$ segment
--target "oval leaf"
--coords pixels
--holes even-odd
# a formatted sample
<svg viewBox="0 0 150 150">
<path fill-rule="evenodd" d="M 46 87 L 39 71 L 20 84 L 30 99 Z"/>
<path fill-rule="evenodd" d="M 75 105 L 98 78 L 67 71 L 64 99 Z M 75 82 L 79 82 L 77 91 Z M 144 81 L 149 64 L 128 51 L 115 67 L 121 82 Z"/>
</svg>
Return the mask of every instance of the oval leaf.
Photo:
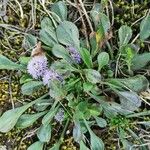
<svg viewBox="0 0 150 150">
<path fill-rule="evenodd" d="M 140 25 L 140 39 L 143 40 L 147 39 L 150 35 L 150 16 L 146 16 L 142 21 Z"/>
<path fill-rule="evenodd" d="M 49 142 L 51 137 L 51 125 L 49 124 L 43 124 L 45 125 L 41 125 L 41 126 L 37 132 L 37 135 L 40 141 L 43 142 Z"/>
<path fill-rule="evenodd" d="M 2 55 L 0 55 L 0 71 L 1 69 L 14 70 L 20 70 L 24 71 L 25 69 L 23 66 L 13 62 L 6 57 Z"/>
<path fill-rule="evenodd" d="M 43 150 L 43 148 L 44 144 L 42 142 L 38 141 L 29 146 L 27 150 Z"/>
<path fill-rule="evenodd" d="M 32 125 L 33 125 L 34 122 L 38 120 L 36 119 L 38 119 L 46 113 L 47 112 L 40 112 L 42 113 L 32 114 L 23 114 L 19 119 L 17 122 L 16 127 L 19 128 L 23 129 L 28 127 Z"/>
<path fill-rule="evenodd" d="M 21 89 L 23 94 L 26 95 L 30 95 L 36 90 L 40 88 L 43 84 L 43 82 L 39 81 L 32 81 L 28 82 L 22 85 Z"/>
<path fill-rule="evenodd" d="M 101 76 L 99 72 L 95 70 L 91 69 L 85 69 L 85 75 L 88 81 L 95 84 L 96 83 L 100 83 L 101 79 Z"/>
<path fill-rule="evenodd" d="M 32 103 L 28 103 L 28 104 L 18 108 L 9 110 L 4 113 L 0 118 L 0 132 L 1 132 L 5 133 L 9 131 L 14 127 L 18 120 L 21 115 L 38 100 L 40 99 L 37 99 L 37 100 L 30 102 Z"/>
<path fill-rule="evenodd" d="M 53 25 L 51 19 L 48 17 L 44 17 L 42 21 L 41 22 L 41 28 L 43 28 L 43 29 L 48 27 L 53 29 Z"/>
<path fill-rule="evenodd" d="M 45 29 L 40 30 L 39 36 L 40 34 L 40 39 L 42 42 L 50 47 L 52 47 L 56 44 L 58 43 L 55 31 L 53 29 L 47 28 L 43 28 Z"/>
<path fill-rule="evenodd" d="M 58 44 L 57 44 L 53 47 L 52 51 L 54 55 L 55 56 L 59 58 L 62 58 L 68 62 L 71 62 L 72 60 L 70 56 L 68 51 L 62 46 Z"/>
<path fill-rule="evenodd" d="M 120 47 L 127 45 L 130 40 L 132 36 L 132 29 L 129 27 L 125 25 L 124 25 L 120 27 L 119 32 L 119 43 Z"/>
<path fill-rule="evenodd" d="M 77 48 L 78 50 L 79 46 L 79 32 L 77 27 L 71 22 L 67 21 L 63 21 L 57 28 L 56 30 L 58 41 L 63 44 L 67 46 L 73 46 Z"/>
<path fill-rule="evenodd" d="M 131 65 L 132 70 L 139 70 L 146 66 L 150 61 L 150 53 L 142 53 L 144 54 L 139 54 L 134 57 L 132 61 L 132 67 Z"/>
<path fill-rule="evenodd" d="M 133 92 L 128 91 L 124 91 L 122 92 L 118 92 L 120 100 L 122 107 L 128 109 L 126 110 L 134 111 L 138 109 L 141 105 L 141 100 L 137 94 Z"/>
<path fill-rule="evenodd" d="M 75 125 L 73 129 L 73 137 L 75 141 L 79 143 L 80 142 L 82 138 L 82 134 L 81 130 L 80 123 L 75 123 Z"/>
<path fill-rule="evenodd" d="M 67 8 L 66 4 L 62 1 L 59 1 L 55 3 L 52 5 L 51 11 L 52 11 L 60 17 L 62 21 L 66 20 L 67 18 Z M 52 16 L 55 18 L 55 15 Z"/>
<path fill-rule="evenodd" d="M 99 72 L 105 65 L 108 65 L 109 61 L 109 54 L 105 52 L 101 52 L 98 56 L 98 59 L 97 57 L 99 68 L 98 67 Z"/>
<path fill-rule="evenodd" d="M 90 132 L 90 135 L 91 147 L 92 150 L 104 150 L 104 145 L 103 141 L 92 132 Z"/>
<path fill-rule="evenodd" d="M 95 117 L 97 123 L 99 127 L 103 128 L 107 126 L 107 123 L 105 119 L 99 117 Z"/>
</svg>

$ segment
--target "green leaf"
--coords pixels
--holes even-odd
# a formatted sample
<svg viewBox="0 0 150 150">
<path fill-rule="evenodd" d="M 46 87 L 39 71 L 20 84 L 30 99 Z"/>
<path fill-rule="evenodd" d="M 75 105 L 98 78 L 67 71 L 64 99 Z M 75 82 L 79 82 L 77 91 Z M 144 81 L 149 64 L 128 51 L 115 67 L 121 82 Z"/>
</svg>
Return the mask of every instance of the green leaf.
<svg viewBox="0 0 150 150">
<path fill-rule="evenodd" d="M 21 89 L 23 94 L 26 95 L 30 95 L 36 90 L 43 86 L 43 82 L 39 81 L 31 81 L 29 82 L 28 82 L 22 85 Z"/>
<path fill-rule="evenodd" d="M 37 136 L 41 142 L 49 142 L 51 138 L 51 125 L 49 124 L 43 124 L 45 125 L 41 125 L 41 126 L 37 132 Z"/>
<path fill-rule="evenodd" d="M 5 112 L 0 118 L 0 132 L 1 132 L 5 133 L 9 131 L 14 127 L 18 120 L 21 115 L 30 107 L 37 102 L 42 99 L 46 96 L 48 95 L 46 93 L 45 95 L 25 105 L 21 107 L 15 108 L 17 109 L 12 109 Z"/>
<path fill-rule="evenodd" d="M 19 70 L 24 71 L 25 70 L 24 66 L 21 65 L 13 62 L 6 57 L 2 55 L 0 55 L 0 70 L 4 69 L 11 70 Z"/>
<path fill-rule="evenodd" d="M 97 57 L 99 68 L 98 67 L 99 72 L 105 65 L 108 65 L 109 61 L 109 54 L 105 52 L 101 52 L 98 56 L 98 59 Z"/>
<path fill-rule="evenodd" d="M 40 39 L 42 42 L 50 47 L 54 47 L 53 46 L 58 43 L 55 31 L 53 29 L 49 28 L 43 28 L 42 30 L 41 28 L 39 35 L 40 35 Z"/>
<path fill-rule="evenodd" d="M 126 88 L 124 89 L 129 89 L 135 92 L 140 92 L 145 91 L 147 90 L 149 86 L 149 81 L 144 77 L 146 76 L 140 75 L 135 75 L 137 76 L 121 79 L 116 79 L 118 78 L 114 79 L 110 79 L 107 81 L 117 87 L 117 85 L 119 89 Z"/>
<path fill-rule="evenodd" d="M 51 19 L 48 17 L 44 17 L 41 22 L 41 28 L 44 29 L 48 27 L 53 29 L 53 25 Z"/>
<path fill-rule="evenodd" d="M 94 86 L 93 84 L 89 82 L 85 82 L 84 84 L 83 82 L 83 88 L 85 92 L 88 92 L 92 90 Z"/>
<path fill-rule="evenodd" d="M 92 68 L 93 67 L 92 60 L 89 50 L 88 50 L 84 48 L 80 50 L 80 54 L 83 61 L 86 65 L 88 68 Z"/>
<path fill-rule="evenodd" d="M 80 143 L 81 139 L 82 141 L 82 135 L 83 137 L 81 129 L 80 124 L 79 122 L 75 122 L 75 124 L 73 130 L 73 137 L 76 142 Z"/>
<path fill-rule="evenodd" d="M 150 35 L 150 16 L 146 16 L 142 21 L 140 25 L 140 39 L 143 40 L 147 39 Z"/>
<path fill-rule="evenodd" d="M 48 150 L 60 150 L 60 148 L 61 142 L 57 142 L 59 143 L 55 143 L 53 147 Z"/>
<path fill-rule="evenodd" d="M 58 101 L 54 101 L 54 103 L 48 113 L 45 115 L 42 120 L 42 123 L 44 126 L 45 124 L 49 124 L 53 118 L 57 111 L 59 106 L 56 107 L 57 103 L 58 103 Z M 56 107 L 56 108 L 55 107 Z"/>
<path fill-rule="evenodd" d="M 128 91 L 124 91 L 122 92 L 118 91 L 117 94 L 118 92 L 119 96 L 122 107 L 128 109 L 126 110 L 134 111 L 138 109 L 141 105 L 141 100 L 137 94 L 133 92 Z"/>
<path fill-rule="evenodd" d="M 30 61 L 31 57 L 27 57 L 23 56 L 19 58 L 19 59 L 20 64 L 26 65 L 26 67 L 29 61 Z"/>
<path fill-rule="evenodd" d="M 58 41 L 63 44 L 67 46 L 73 46 L 77 48 L 78 49 L 80 44 L 79 39 L 79 32 L 77 27 L 71 22 L 67 21 L 63 21 L 57 28 L 56 30 Z"/>
<path fill-rule="evenodd" d="M 36 37 L 31 34 L 27 34 L 27 36 L 26 34 L 23 41 L 23 45 L 26 50 L 32 50 L 35 46 L 37 43 L 37 37 Z"/>
<path fill-rule="evenodd" d="M 119 43 L 120 47 L 127 45 L 130 40 L 132 36 L 132 29 L 129 27 L 125 25 L 124 25 L 120 27 L 119 32 Z"/>
<path fill-rule="evenodd" d="M 104 14 L 105 13 L 100 13 L 100 21 L 104 31 L 105 35 L 107 34 L 107 33 L 110 28 L 110 22 L 109 17 Z"/>
<path fill-rule="evenodd" d="M 52 51 L 54 55 L 55 56 L 59 58 L 63 58 L 65 60 L 70 63 L 72 60 L 68 51 L 62 46 L 58 44 L 56 44 L 56 46 L 55 44 L 52 50 Z"/>
<path fill-rule="evenodd" d="M 57 81 L 55 82 L 56 81 L 52 81 L 50 84 L 50 93 L 49 91 L 50 96 L 56 100 L 61 100 L 66 97 L 67 91 L 64 89 L 62 84 L 61 83 L 57 83 Z"/>
<path fill-rule="evenodd" d="M 104 145 L 103 141 L 92 132 L 90 132 L 90 135 L 91 147 L 92 150 L 104 150 Z"/>
<path fill-rule="evenodd" d="M 34 109 L 39 112 L 40 111 L 44 111 L 46 108 L 54 103 L 54 100 L 50 98 L 46 99 L 43 99 L 43 100 L 39 102 L 34 105 Z"/>
<path fill-rule="evenodd" d="M 44 145 L 45 144 L 39 141 L 38 141 L 29 146 L 27 150 L 43 150 Z"/>
<path fill-rule="evenodd" d="M 94 23 L 96 30 L 100 22 L 100 12 L 104 11 L 103 10 L 102 5 L 99 3 L 95 3 L 95 4 L 92 9 L 90 13 L 90 15 Z"/>
<path fill-rule="evenodd" d="M 132 61 L 132 67 L 131 65 L 132 70 L 139 70 L 145 67 L 150 61 L 150 53 L 142 53 L 144 54 L 139 54 L 134 57 Z"/>
<path fill-rule="evenodd" d="M 89 150 L 88 146 L 87 148 L 83 141 L 82 140 L 80 143 L 80 150 Z"/>
<path fill-rule="evenodd" d="M 86 120 L 84 118 L 84 122 L 90 134 L 90 135 L 91 149 L 94 150 L 104 150 L 104 144 L 102 140 L 97 136 L 95 134 L 90 128 Z"/>
<path fill-rule="evenodd" d="M 38 119 L 46 113 L 47 112 L 40 112 L 42 113 L 30 114 L 24 114 L 21 116 L 17 122 L 16 127 L 19 128 L 23 129 L 28 127 L 32 125 L 33 125 L 34 122 L 38 120 L 36 119 Z"/>
<path fill-rule="evenodd" d="M 23 74 L 21 78 L 20 79 L 20 84 L 22 84 L 32 81 L 34 79 L 28 74 Z"/>
<path fill-rule="evenodd" d="M 99 127 L 103 128 L 107 126 L 107 124 L 106 120 L 100 117 L 95 117 L 97 123 Z"/>
<path fill-rule="evenodd" d="M 85 75 L 88 81 L 95 84 L 96 83 L 100 83 L 101 81 L 101 76 L 99 72 L 95 70 L 91 69 L 85 69 L 84 72 L 85 70 Z"/>
<path fill-rule="evenodd" d="M 147 90 L 149 86 L 149 81 L 145 78 L 146 77 L 142 75 L 138 75 L 136 76 L 124 79 L 119 79 L 120 83 L 121 82 L 126 86 L 135 92 L 139 92 L 146 91 Z"/>
<path fill-rule="evenodd" d="M 60 17 L 62 21 L 67 20 L 67 8 L 66 4 L 62 1 L 59 1 L 55 3 L 52 5 L 51 11 L 52 11 Z M 55 18 L 55 15 L 52 16 Z"/>
</svg>

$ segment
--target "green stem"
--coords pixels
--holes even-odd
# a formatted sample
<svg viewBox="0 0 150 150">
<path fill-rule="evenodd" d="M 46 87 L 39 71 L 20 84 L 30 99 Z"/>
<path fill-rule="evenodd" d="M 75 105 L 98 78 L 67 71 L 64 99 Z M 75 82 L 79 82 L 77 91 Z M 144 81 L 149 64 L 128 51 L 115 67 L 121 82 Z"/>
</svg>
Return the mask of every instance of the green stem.
<svg viewBox="0 0 150 150">
<path fill-rule="evenodd" d="M 62 133 L 59 140 L 60 141 L 62 142 L 64 138 L 65 134 L 66 131 L 70 121 L 70 119 L 68 119 L 66 123 Z"/>
</svg>

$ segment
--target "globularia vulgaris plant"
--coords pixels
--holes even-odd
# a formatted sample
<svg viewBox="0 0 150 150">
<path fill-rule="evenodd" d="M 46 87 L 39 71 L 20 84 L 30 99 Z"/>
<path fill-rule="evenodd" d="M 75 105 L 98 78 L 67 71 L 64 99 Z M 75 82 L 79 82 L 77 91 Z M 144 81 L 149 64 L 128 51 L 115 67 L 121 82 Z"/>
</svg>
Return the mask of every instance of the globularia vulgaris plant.
<svg viewBox="0 0 150 150">
<path fill-rule="evenodd" d="M 20 80 L 22 85 L 22 93 L 29 96 L 38 89 L 44 86 L 48 87 L 49 92 L 37 99 L 25 104 L 20 107 L 6 111 L 0 118 L 0 132 L 6 133 L 15 127 L 21 129 L 28 128 L 41 118 L 41 120 L 38 124 L 38 128 L 36 134 L 38 140 L 29 147 L 28 150 L 43 150 L 46 146 L 50 150 L 59 150 L 64 138 L 65 132 L 69 124 L 72 124 L 72 135 L 74 139 L 78 144 L 81 150 L 91 149 L 92 150 L 101 150 L 105 149 L 105 145 L 101 137 L 96 134 L 92 129 L 98 126 L 99 130 L 110 125 L 114 126 L 125 150 L 130 148 L 134 145 L 126 139 L 127 134 L 138 138 L 132 129 L 128 118 L 136 117 L 150 114 L 149 111 L 141 113 L 135 112 L 140 108 L 142 102 L 138 94 L 148 89 L 149 83 L 145 76 L 141 75 L 136 75 L 136 72 L 146 66 L 150 60 L 150 53 L 138 54 L 139 49 L 135 43 L 137 38 L 143 41 L 150 36 L 150 17 L 148 14 L 142 21 L 140 27 L 140 33 L 136 38 L 132 38 L 132 29 L 125 25 L 120 27 L 118 34 L 118 43 L 114 46 L 110 41 L 112 38 L 112 26 L 108 16 L 104 14 L 103 4 L 96 4 L 90 13 L 94 31 L 86 38 L 80 38 L 77 26 L 73 23 L 67 20 L 67 7 L 64 2 L 60 1 L 53 4 L 50 14 L 42 19 L 41 24 L 41 29 L 39 33 L 39 37 L 35 37 L 31 34 L 27 34 L 24 41 L 31 53 L 31 57 L 21 57 L 18 64 L 13 62 L 4 56 L 0 55 L 0 69 L 17 70 L 22 71 L 22 76 Z M 52 132 L 55 127 L 53 124 L 54 120 L 58 122 L 62 125 L 64 129 L 60 135 L 60 139 L 51 147 L 47 146 L 53 136 Z M 31 114 L 25 113 L 29 107 L 34 107 L 37 113 Z M 138 124 L 149 125 L 148 122 L 138 122 Z M 148 146 L 143 146 L 142 149 L 147 150 Z M 142 140 L 138 139 L 139 144 L 143 144 Z"/>
</svg>

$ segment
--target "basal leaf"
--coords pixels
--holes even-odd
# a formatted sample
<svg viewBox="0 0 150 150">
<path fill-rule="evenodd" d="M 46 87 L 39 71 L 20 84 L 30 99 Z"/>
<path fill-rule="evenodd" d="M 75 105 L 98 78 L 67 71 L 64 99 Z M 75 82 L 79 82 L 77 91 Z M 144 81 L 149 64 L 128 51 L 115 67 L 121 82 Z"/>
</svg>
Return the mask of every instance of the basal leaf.
<svg viewBox="0 0 150 150">
<path fill-rule="evenodd" d="M 82 133 L 81 129 L 80 124 L 79 122 L 75 122 L 75 124 L 73 130 L 73 137 L 76 142 L 80 143 L 80 142 L 82 139 Z"/>
<path fill-rule="evenodd" d="M 97 57 L 99 68 L 98 69 L 100 72 L 101 68 L 102 68 L 106 65 L 108 65 L 109 61 L 109 54 L 105 52 L 101 52 L 98 56 L 98 59 Z"/>
<path fill-rule="evenodd" d="M 51 19 L 48 17 L 44 17 L 41 22 L 41 27 L 42 29 L 47 28 L 52 28 L 53 30 L 53 25 Z"/>
<path fill-rule="evenodd" d="M 147 90 L 149 86 L 149 82 L 148 81 L 145 77 L 146 76 L 140 75 L 135 75 L 137 76 L 121 79 L 116 79 L 118 78 L 114 79 L 109 79 L 108 82 L 114 85 L 115 88 L 115 86 L 119 89 L 123 89 L 121 88 L 129 89 L 135 92 L 141 92 Z"/>
<path fill-rule="evenodd" d="M 63 21 L 67 19 L 67 7 L 65 3 L 66 2 L 60 1 L 57 2 L 52 5 L 51 11 L 58 15 L 61 20 Z M 55 15 L 52 16 L 55 18 Z"/>
<path fill-rule="evenodd" d="M 49 149 L 50 150 L 60 150 L 60 148 L 61 142 L 57 142 L 59 143 L 55 143 L 54 146 Z"/>
<path fill-rule="evenodd" d="M 21 65 L 13 62 L 6 57 L 2 55 L 0 55 L 0 70 L 4 69 L 11 70 L 20 70 L 24 71 L 25 70 L 24 66 Z"/>
<path fill-rule="evenodd" d="M 93 150 L 104 150 L 104 145 L 103 141 L 92 132 L 90 134 L 91 148 Z"/>
<path fill-rule="evenodd" d="M 27 50 L 32 50 L 35 46 L 37 43 L 37 37 L 36 37 L 31 34 L 26 34 L 28 35 L 25 35 L 23 42 L 23 47 Z"/>
<path fill-rule="evenodd" d="M 100 13 L 100 21 L 102 26 L 104 30 L 105 36 L 110 28 L 110 22 L 109 17 L 104 14 L 105 13 Z"/>
<path fill-rule="evenodd" d="M 58 43 L 55 31 L 53 29 L 46 27 L 48 28 L 45 28 L 41 29 L 39 35 L 40 35 L 40 39 L 42 42 L 50 47 L 52 47 L 56 44 Z"/>
<path fill-rule="evenodd" d="M 57 44 L 53 47 L 52 51 L 55 56 L 59 58 L 63 58 L 65 60 L 70 63 L 71 61 L 72 63 L 72 60 L 68 51 L 66 50 L 68 49 L 66 49 L 62 46 L 58 44 Z"/>
<path fill-rule="evenodd" d="M 106 120 L 100 117 L 95 117 L 96 121 L 96 123 L 97 123 L 99 127 L 103 128 L 107 126 L 107 124 Z"/>
<path fill-rule="evenodd" d="M 27 150 L 43 150 L 44 145 L 45 144 L 39 141 L 38 141 L 29 146 Z"/>
<path fill-rule="evenodd" d="M 142 53 L 144 54 L 139 54 L 135 55 L 135 56 L 132 61 L 132 67 L 131 65 L 132 70 L 139 70 L 145 67 L 150 61 L 150 53 Z"/>
<path fill-rule="evenodd" d="M 58 41 L 63 44 L 67 46 L 73 46 L 77 48 L 78 49 L 80 44 L 79 39 L 79 32 L 77 27 L 71 22 L 67 21 L 63 21 L 57 28 L 56 30 Z"/>
<path fill-rule="evenodd" d="M 119 32 L 119 46 L 121 47 L 127 45 L 130 40 L 132 36 L 132 29 L 129 27 L 125 25 L 124 25 L 120 27 Z"/>
<path fill-rule="evenodd" d="M 143 40 L 147 39 L 150 35 L 150 16 L 146 16 L 142 21 L 140 25 L 140 39 Z"/>
<path fill-rule="evenodd" d="M 85 69 L 84 72 L 85 70 L 85 75 L 88 81 L 95 84 L 96 83 L 100 83 L 101 81 L 101 76 L 99 72 L 95 70 L 91 69 Z"/>
<path fill-rule="evenodd" d="M 95 4 L 92 9 L 90 13 L 90 15 L 94 23 L 96 30 L 100 22 L 100 12 L 104 11 L 103 10 L 102 5 L 99 3 L 95 3 Z"/>
<path fill-rule="evenodd" d="M 81 141 L 80 144 L 80 150 L 89 150 L 89 148 L 85 145 L 83 141 Z"/>
<path fill-rule="evenodd" d="M 92 60 L 90 53 L 87 49 L 84 48 L 80 50 L 80 54 L 83 61 L 86 65 L 88 68 L 92 68 L 93 67 Z"/>
<path fill-rule="evenodd" d="M 1 132 L 5 133 L 9 131 L 14 127 L 17 122 L 19 118 L 27 109 L 40 100 L 46 96 L 47 94 L 43 96 L 25 105 L 24 106 L 9 110 L 4 113 L 0 118 L 0 132 Z"/>
<path fill-rule="evenodd" d="M 51 125 L 49 124 L 43 124 L 45 125 L 41 125 L 41 126 L 37 132 L 37 136 L 41 142 L 49 142 L 51 138 Z"/>
<path fill-rule="evenodd" d="M 141 105 L 141 100 L 137 94 L 133 92 L 128 91 L 124 91 L 122 92 L 118 91 L 117 93 L 119 94 L 120 100 L 122 107 L 127 109 L 128 110 L 134 111 L 138 109 Z"/>
<path fill-rule="evenodd" d="M 28 127 L 32 125 L 33 125 L 34 122 L 38 120 L 36 119 L 38 119 L 46 113 L 47 112 L 40 112 L 42 113 L 30 114 L 24 114 L 19 118 L 17 122 L 16 127 L 19 128 L 23 129 Z"/>
<path fill-rule="evenodd" d="M 42 87 L 43 83 L 44 82 L 38 81 L 31 81 L 29 82 L 28 82 L 22 85 L 21 89 L 23 94 L 26 95 L 31 95 L 33 92 L 41 87 Z"/>
</svg>

